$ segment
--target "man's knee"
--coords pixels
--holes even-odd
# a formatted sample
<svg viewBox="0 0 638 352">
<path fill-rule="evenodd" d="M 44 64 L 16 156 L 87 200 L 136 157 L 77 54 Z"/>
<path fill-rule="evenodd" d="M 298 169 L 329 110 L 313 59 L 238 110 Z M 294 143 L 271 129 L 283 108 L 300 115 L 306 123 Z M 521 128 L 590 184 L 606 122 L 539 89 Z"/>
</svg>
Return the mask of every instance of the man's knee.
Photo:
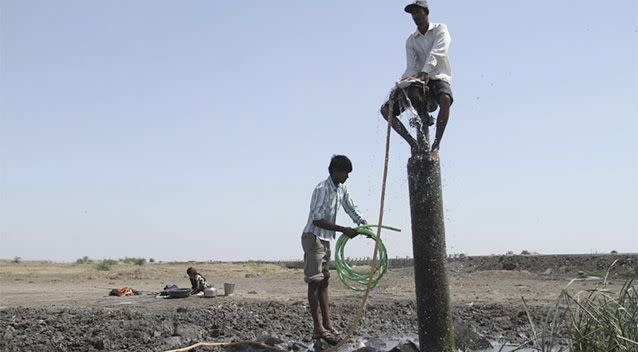
<svg viewBox="0 0 638 352">
<path fill-rule="evenodd" d="M 383 118 L 387 120 L 389 116 L 389 105 L 387 102 L 383 104 L 380 109 L 380 112 L 383 117 Z"/>
<path fill-rule="evenodd" d="M 452 100 L 449 94 L 441 94 L 440 98 L 439 99 L 439 104 L 441 108 L 448 108 L 451 106 L 452 102 Z"/>
</svg>

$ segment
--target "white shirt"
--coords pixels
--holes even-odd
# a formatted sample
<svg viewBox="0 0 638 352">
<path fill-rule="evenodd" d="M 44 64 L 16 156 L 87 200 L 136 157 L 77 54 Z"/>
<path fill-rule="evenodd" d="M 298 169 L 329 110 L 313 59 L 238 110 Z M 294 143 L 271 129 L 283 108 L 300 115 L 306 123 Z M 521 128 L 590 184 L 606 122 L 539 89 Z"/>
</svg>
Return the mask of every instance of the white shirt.
<svg viewBox="0 0 638 352">
<path fill-rule="evenodd" d="M 335 231 L 323 229 L 314 225 L 312 221 L 323 219 L 334 224 L 336 220 L 338 205 L 340 203 L 346 212 L 356 224 L 360 224 L 363 219 L 352 199 L 351 199 L 346 187 L 342 184 L 335 186 L 330 176 L 327 179 L 319 183 L 315 188 L 312 195 L 309 214 L 307 223 L 303 231 L 305 233 L 312 233 L 325 240 L 331 240 L 335 238 Z"/>
<path fill-rule="evenodd" d="M 406 41 L 406 70 L 401 78 L 411 77 L 415 77 L 421 72 L 427 72 L 429 78 L 441 80 L 451 83 L 451 68 L 448 56 L 448 50 L 451 39 L 446 25 L 442 24 L 430 23 L 427 31 L 424 35 L 417 29 L 414 33 L 410 35 Z"/>
</svg>

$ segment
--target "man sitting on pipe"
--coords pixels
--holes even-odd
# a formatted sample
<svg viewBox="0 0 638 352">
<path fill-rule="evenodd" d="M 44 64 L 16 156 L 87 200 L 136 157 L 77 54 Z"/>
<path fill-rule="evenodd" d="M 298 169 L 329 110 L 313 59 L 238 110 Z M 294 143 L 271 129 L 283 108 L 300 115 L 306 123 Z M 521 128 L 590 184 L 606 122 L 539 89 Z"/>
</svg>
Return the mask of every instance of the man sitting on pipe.
<svg viewBox="0 0 638 352">
<path fill-rule="evenodd" d="M 429 160 L 437 160 L 442 137 L 449 118 L 450 107 L 454 101 L 450 85 L 451 81 L 451 68 L 448 56 L 448 50 L 451 39 L 445 24 L 433 23 L 429 21 L 429 7 L 426 1 L 419 0 L 406 6 L 403 11 L 411 14 L 413 20 L 417 27 L 416 31 L 409 36 L 406 42 L 406 69 L 399 83 L 399 88 L 393 90 L 388 101 L 381 106 L 381 113 L 386 120 L 390 117 L 390 105 L 392 105 L 393 117 L 399 116 L 410 103 L 416 109 L 421 121 L 416 124 L 417 130 L 417 140 L 413 138 L 402 123 L 397 118 L 393 118 L 392 126 L 396 132 L 406 140 L 411 147 L 413 155 L 427 153 Z M 424 134 L 431 123 L 429 112 L 436 109 L 437 104 L 439 108 L 436 127 L 435 139 L 429 151 Z"/>
</svg>

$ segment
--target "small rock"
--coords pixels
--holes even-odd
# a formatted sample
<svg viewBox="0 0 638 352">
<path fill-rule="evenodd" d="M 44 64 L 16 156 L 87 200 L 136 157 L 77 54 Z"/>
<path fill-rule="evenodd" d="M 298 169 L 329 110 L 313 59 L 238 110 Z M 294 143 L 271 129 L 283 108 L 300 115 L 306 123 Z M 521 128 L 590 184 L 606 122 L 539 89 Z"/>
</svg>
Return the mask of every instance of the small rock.
<svg viewBox="0 0 638 352">
<path fill-rule="evenodd" d="M 204 330 L 200 327 L 196 325 L 192 324 L 181 324 L 176 327 L 175 331 L 175 335 L 177 335 L 189 340 L 195 340 L 202 339 L 206 334 Z"/>
<path fill-rule="evenodd" d="M 105 347 L 104 342 L 101 338 L 93 338 L 89 340 L 89 341 L 92 346 L 98 350 L 104 350 Z"/>
<path fill-rule="evenodd" d="M 396 346 L 388 352 L 419 352 L 419 350 L 417 346 L 411 341 L 407 341 Z"/>
<path fill-rule="evenodd" d="M 308 347 L 298 342 L 293 341 L 291 342 L 290 342 L 288 346 L 288 350 L 297 351 L 304 351 L 308 349 Z"/>
<path fill-rule="evenodd" d="M 184 343 L 182 342 L 182 338 L 178 336 L 172 336 L 167 338 L 166 337 L 165 342 L 166 344 L 169 349 L 173 349 L 183 347 Z"/>
<path fill-rule="evenodd" d="M 270 335 L 263 335 L 256 341 L 262 342 L 267 345 L 272 346 L 283 343 L 285 341 L 276 336 Z"/>
<path fill-rule="evenodd" d="M 188 311 L 188 309 L 183 307 L 178 307 L 176 311 L 178 312 L 176 313 L 187 313 Z"/>
<path fill-rule="evenodd" d="M 470 328 L 461 323 L 454 321 L 455 340 L 456 348 L 462 350 L 479 350 L 490 349 L 493 347 L 488 339 L 474 331 Z"/>
<path fill-rule="evenodd" d="M 221 334 L 219 329 L 214 329 L 216 328 L 212 329 L 209 333 L 209 334 L 212 338 L 216 338 L 220 336 Z"/>
<path fill-rule="evenodd" d="M 503 263 L 502 268 L 505 270 L 515 270 L 517 268 L 516 264 L 509 262 L 505 263 Z"/>
<path fill-rule="evenodd" d="M 385 341 L 379 338 L 370 338 L 365 342 L 365 346 L 369 347 L 375 350 L 381 350 L 386 349 L 387 345 Z"/>
<path fill-rule="evenodd" d="M 354 352 L 377 352 L 377 350 L 373 348 L 368 346 L 364 346 L 364 347 L 354 350 Z"/>
<path fill-rule="evenodd" d="M 328 349 L 332 346 L 325 341 L 321 339 L 322 340 L 317 340 L 313 345 L 313 350 L 316 351 L 322 351 Z M 419 351 L 414 351 L 417 352 Z"/>
<path fill-rule="evenodd" d="M 247 293 L 249 294 L 257 294 L 257 291 L 252 290 Z"/>
<path fill-rule="evenodd" d="M 175 328 L 174 323 L 168 320 L 163 320 L 165 321 L 162 321 L 159 327 L 161 329 L 160 333 L 164 336 L 170 336 L 174 335 Z"/>
</svg>

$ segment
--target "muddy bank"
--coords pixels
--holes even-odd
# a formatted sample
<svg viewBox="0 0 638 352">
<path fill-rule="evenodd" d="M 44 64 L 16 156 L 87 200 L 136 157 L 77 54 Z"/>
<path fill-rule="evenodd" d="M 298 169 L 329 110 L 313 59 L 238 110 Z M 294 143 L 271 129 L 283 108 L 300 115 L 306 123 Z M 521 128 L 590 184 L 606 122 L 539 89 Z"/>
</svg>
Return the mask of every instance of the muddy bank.
<svg viewBox="0 0 638 352">
<path fill-rule="evenodd" d="M 312 327 L 306 305 L 302 302 L 283 303 L 275 302 L 242 302 L 220 301 L 220 303 L 196 307 L 172 303 L 165 309 L 148 309 L 144 307 L 126 306 L 103 308 L 52 307 L 34 308 L 13 307 L 0 310 L 0 330 L 3 334 L 0 340 L 0 351 L 116 351 L 120 350 L 157 351 L 180 347 L 203 341 L 255 340 L 265 335 L 278 337 L 291 347 L 300 348 L 311 343 L 309 338 Z M 486 335 L 491 340 L 521 341 L 527 335 L 529 328 L 525 314 L 521 308 L 492 305 L 458 305 L 453 308 L 455 321 Z M 370 304 L 357 336 L 368 339 L 391 337 L 396 338 L 400 337 L 413 339 L 417 335 L 415 306 L 411 300 Z M 345 331 L 353 317 L 357 302 L 337 303 L 333 308 L 334 321 L 340 330 Z M 385 346 L 379 341 L 377 349 L 388 350 L 394 346 Z M 533 308 L 534 315 L 541 316 L 543 308 Z"/>
</svg>

